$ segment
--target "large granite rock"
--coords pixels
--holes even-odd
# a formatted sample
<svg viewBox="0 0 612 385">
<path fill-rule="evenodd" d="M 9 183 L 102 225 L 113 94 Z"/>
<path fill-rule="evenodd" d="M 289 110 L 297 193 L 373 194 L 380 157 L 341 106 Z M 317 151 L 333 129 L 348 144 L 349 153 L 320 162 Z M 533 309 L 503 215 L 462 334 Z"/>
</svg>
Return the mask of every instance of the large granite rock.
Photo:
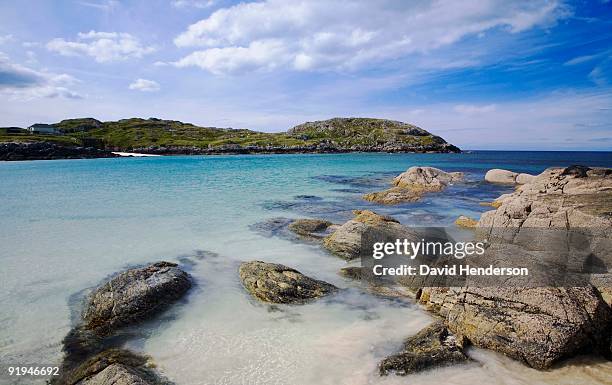
<svg viewBox="0 0 612 385">
<path fill-rule="evenodd" d="M 420 294 L 419 301 L 433 311 L 443 316 L 450 330 L 457 335 L 465 338 L 478 347 L 491 349 L 522 361 L 535 368 L 544 369 L 563 358 L 569 357 L 585 350 L 606 353 L 609 330 L 612 314 L 608 305 L 604 302 L 596 289 L 592 287 L 566 288 L 503 288 L 482 288 L 468 287 L 466 288 L 424 288 Z"/>
<path fill-rule="evenodd" d="M 419 200 L 423 194 L 430 192 L 436 192 L 442 190 L 452 183 L 463 180 L 464 175 L 460 172 L 448 172 L 432 167 L 415 167 L 410 168 L 405 172 L 394 178 L 392 182 L 393 187 L 387 190 L 366 194 L 362 197 L 366 200 L 384 204 L 395 204 L 403 202 L 411 202 Z"/>
<path fill-rule="evenodd" d="M 370 250 L 366 250 L 369 246 L 363 239 L 364 235 L 369 232 L 375 232 L 388 238 L 416 238 L 416 235 L 392 217 L 381 215 L 369 210 L 354 210 L 355 217 L 337 228 L 333 233 L 324 239 L 323 246 L 332 253 L 347 260 L 355 259 L 359 257 Z"/>
<path fill-rule="evenodd" d="M 141 321 L 163 310 L 169 305 L 183 296 L 191 286 L 191 280 L 189 275 L 175 264 L 167 262 L 159 262 L 143 268 L 131 269 L 119 274 L 95 290 L 89 297 L 83 316 L 83 328 L 94 332 L 99 335 L 106 335 L 120 327 Z"/>
<path fill-rule="evenodd" d="M 582 170 L 585 176 L 577 176 L 561 168 L 551 168 L 540 174 L 529 183 L 521 186 L 513 194 L 504 194 L 496 200 L 496 210 L 486 212 L 481 216 L 478 226 L 482 228 L 518 228 L 522 227 L 553 228 L 612 228 L 612 169 L 594 169 Z"/>
<path fill-rule="evenodd" d="M 485 175 L 485 181 L 492 183 L 509 184 L 515 184 L 518 173 L 507 170 L 499 169 L 490 169 Z"/>
<path fill-rule="evenodd" d="M 416 373 L 421 371 L 465 362 L 470 359 L 463 353 L 463 340 L 454 336 L 446 327 L 443 322 L 438 321 L 422 330 L 414 336 L 410 337 L 405 341 L 402 351 L 386 358 L 379 365 L 379 371 L 381 375 L 387 375 L 393 373 L 400 375 L 406 375 Z"/>
<path fill-rule="evenodd" d="M 296 270 L 280 264 L 269 263 L 258 261 L 245 262 L 240 265 L 239 274 L 243 285 L 248 292 L 256 298 L 265 302 L 283 304 L 301 304 L 309 301 L 329 294 L 337 290 L 335 286 L 325 282 L 308 277 Z"/>
<path fill-rule="evenodd" d="M 547 368 L 559 360 L 581 353 L 595 353 L 610 354 L 610 342 L 612 327 L 612 309 L 601 296 L 609 291 L 609 287 L 595 287 L 587 284 L 582 287 L 513 287 L 506 285 L 499 287 L 424 288 L 419 292 L 419 301 L 432 311 L 444 317 L 451 331 L 466 338 L 474 345 L 503 353 L 539 369 Z M 496 200 L 496 209 L 483 214 L 476 228 L 494 243 L 490 247 L 506 251 L 510 246 L 522 250 L 541 250 L 545 254 L 547 247 L 537 248 L 539 240 L 532 236 L 543 230 L 566 233 L 570 231 L 585 231 L 594 236 L 591 252 L 609 254 L 610 236 L 612 225 L 612 170 L 573 166 L 565 169 L 560 168 L 548 169 L 512 193 L 503 195 Z M 583 257 L 570 249 L 569 263 Z M 610 266 L 601 261 L 603 271 L 610 271 Z M 567 237 L 560 237 L 563 243 Z"/>
</svg>

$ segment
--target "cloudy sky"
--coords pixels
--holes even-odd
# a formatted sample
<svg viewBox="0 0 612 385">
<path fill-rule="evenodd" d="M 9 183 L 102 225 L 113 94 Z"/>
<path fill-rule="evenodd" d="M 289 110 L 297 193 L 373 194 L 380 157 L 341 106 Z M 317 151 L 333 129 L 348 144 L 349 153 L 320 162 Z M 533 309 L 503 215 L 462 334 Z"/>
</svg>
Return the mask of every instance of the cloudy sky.
<svg viewBox="0 0 612 385">
<path fill-rule="evenodd" d="M 68 117 L 94 117 L 103 121 L 131 117 L 176 119 L 201 125 L 280 131 L 302 122 L 341 116 L 358 116 L 388 118 L 414 123 L 468 149 L 557 149 L 612 150 L 612 2 L 602 0 L 582 1 L 547 0 L 383 1 L 279 1 L 235 2 L 220 0 L 116 0 L 0 1 L 0 126 L 26 126 L 35 122 L 55 122 Z"/>
</svg>

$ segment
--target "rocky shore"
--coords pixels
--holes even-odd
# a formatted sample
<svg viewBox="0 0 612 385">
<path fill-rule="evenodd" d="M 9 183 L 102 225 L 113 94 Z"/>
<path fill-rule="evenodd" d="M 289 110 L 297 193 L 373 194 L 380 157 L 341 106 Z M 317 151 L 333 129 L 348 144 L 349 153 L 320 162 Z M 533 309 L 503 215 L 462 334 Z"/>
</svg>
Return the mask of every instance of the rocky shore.
<svg viewBox="0 0 612 385">
<path fill-rule="evenodd" d="M 107 158 L 120 157 L 112 153 L 111 151 L 99 149 L 92 147 L 68 146 L 56 144 L 51 142 L 6 142 L 0 144 L 0 161 L 40 160 L 67 159 L 100 158 Z"/>
<path fill-rule="evenodd" d="M 367 269 L 363 266 L 346 266 L 338 273 L 347 280 L 361 280 L 362 287 L 377 295 L 409 298 L 434 315 L 437 320 L 412 336 L 407 336 L 400 350 L 384 359 L 378 365 L 379 375 L 408 375 L 435 368 L 468 363 L 473 361 L 466 349 L 470 345 L 500 353 L 536 369 L 545 370 L 569 358 L 583 354 L 612 358 L 612 309 L 610 305 L 611 287 L 594 283 L 576 287 L 521 287 L 503 286 L 483 287 L 466 285 L 459 287 L 433 286 L 415 286 L 414 282 L 398 280 L 404 291 L 381 287 L 366 279 Z M 154 317 L 184 297 L 192 285 L 192 277 L 176 264 L 162 261 L 143 267 L 123 271 L 106 280 L 88 295 L 79 321 L 63 341 L 65 354 L 60 376 L 52 380 L 52 384 L 87 385 L 120 384 L 156 385 L 172 383 L 156 371 L 151 358 L 126 350 L 113 339 L 121 329 Z M 492 234 L 502 228 L 519 237 L 527 228 L 590 229 L 607 238 L 612 228 L 612 170 L 573 166 L 549 169 L 536 176 L 518 174 L 512 176 L 514 185 L 518 175 L 525 181 L 512 193 L 500 196 L 493 204 L 494 209 L 484 213 L 478 221 L 460 216 L 456 225 L 491 236 L 491 248 L 502 243 Z M 369 210 L 355 210 L 353 218 L 341 224 L 314 218 L 275 220 L 269 224 L 277 235 L 284 229 L 298 241 L 311 242 L 334 256 L 351 261 L 371 251 L 370 236 L 378 240 L 406 239 L 418 242 L 423 235 L 392 217 Z M 261 261 L 242 262 L 236 272 L 246 295 L 268 306 L 300 306 L 344 291 L 340 287 L 304 274 L 289 266 Z M 414 191 L 438 192 L 463 179 L 463 173 L 448 173 L 434 168 L 414 167 L 394 179 L 395 186 Z"/>
<path fill-rule="evenodd" d="M 580 287 L 447 287 L 415 286 L 413 281 L 400 282 L 406 285 L 418 303 L 438 317 L 439 321 L 407 339 L 401 351 L 383 360 L 379 365 L 380 375 L 394 374 L 405 375 L 423 370 L 469 361 L 463 349 L 470 345 L 499 352 L 537 369 L 547 369 L 565 359 L 581 354 L 592 354 L 612 358 L 612 310 L 610 306 L 610 287 L 602 284 L 587 284 Z M 505 242 L 501 237 L 495 237 L 495 232 L 502 231 L 504 236 L 519 237 L 533 228 L 589 231 L 609 240 L 612 227 L 612 170 L 577 166 L 565 168 L 551 168 L 536 176 L 499 170 L 488 173 L 487 182 L 519 185 L 514 193 L 502 195 L 492 203 L 494 210 L 484 212 L 479 221 L 463 216 L 457 220 L 457 226 L 472 229 L 491 238 L 493 249 Z M 355 211 L 355 218 L 340 225 L 334 225 L 330 234 L 323 238 L 321 245 L 334 255 L 350 260 L 360 256 L 368 246 L 366 235 L 374 231 L 378 238 L 418 239 L 417 234 L 391 217 L 367 211 Z M 421 192 L 434 192 L 443 190 L 448 184 L 462 179 L 462 173 L 449 174 L 437 169 L 414 167 L 393 180 L 394 187 L 369 200 L 385 205 L 391 203 L 387 197 L 398 187 L 406 188 L 406 195 L 420 196 Z M 338 273 L 349 279 L 364 279 L 364 267 L 346 267 Z M 596 250 L 610 243 L 595 244 Z M 531 240 L 527 246 L 534 247 L 538 244 Z M 375 283 L 363 281 L 367 288 Z M 610 271 L 610 265 L 604 265 L 605 271 Z"/>
</svg>

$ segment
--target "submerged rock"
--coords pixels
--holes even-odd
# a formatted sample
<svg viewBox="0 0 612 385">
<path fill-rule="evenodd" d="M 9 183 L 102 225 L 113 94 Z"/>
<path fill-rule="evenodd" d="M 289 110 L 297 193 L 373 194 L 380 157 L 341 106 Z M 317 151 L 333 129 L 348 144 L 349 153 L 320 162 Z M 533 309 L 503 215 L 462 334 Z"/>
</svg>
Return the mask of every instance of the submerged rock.
<svg viewBox="0 0 612 385">
<path fill-rule="evenodd" d="M 356 210 L 352 212 L 357 216 L 340 226 L 329 236 L 324 239 L 323 246 L 332 253 L 347 260 L 358 258 L 364 253 L 370 251 L 369 246 L 362 238 L 367 232 L 374 232 L 387 238 L 416 238 L 415 234 L 396 220 L 392 217 L 381 215 L 369 210 Z"/>
<path fill-rule="evenodd" d="M 424 370 L 466 362 L 470 359 L 463 352 L 463 340 L 455 337 L 445 326 L 443 322 L 438 321 L 422 330 L 414 336 L 409 338 L 405 341 L 402 351 L 386 358 L 379 365 L 379 371 L 381 375 L 387 375 L 393 373 L 400 375 L 406 375 L 419 372 Z"/>
<path fill-rule="evenodd" d="M 175 264 L 167 262 L 159 262 L 143 268 L 131 269 L 121 273 L 98 288 L 90 295 L 83 316 L 83 328 L 90 330 L 99 335 L 106 335 L 120 327 L 141 321 L 163 310 L 169 305 L 183 296 L 191 286 L 191 280 L 189 275 Z"/>
<path fill-rule="evenodd" d="M 467 228 L 473 228 L 477 225 L 478 221 L 463 215 L 461 215 L 455 220 L 455 224 L 460 227 Z"/>
<path fill-rule="evenodd" d="M 339 272 L 339 275 L 343 276 L 343 277 L 351 279 L 358 280 L 362 279 L 363 271 L 364 268 L 359 266 L 355 266 L 353 267 L 349 267 L 341 268 Z"/>
<path fill-rule="evenodd" d="M 308 277 L 296 270 L 280 264 L 268 263 L 260 261 L 254 261 L 250 262 L 245 262 L 240 265 L 239 274 L 243 285 L 248 292 L 256 298 L 265 302 L 283 304 L 301 304 L 309 301 L 329 294 L 337 290 L 335 286 L 325 282 Z"/>
<path fill-rule="evenodd" d="M 442 190 L 452 183 L 462 180 L 464 176 L 462 172 L 448 172 L 432 167 L 415 167 L 410 168 L 405 172 L 394 178 L 392 183 L 394 187 L 387 190 L 367 194 L 362 197 L 366 200 L 384 204 L 395 204 L 403 202 L 413 202 L 419 200 L 424 193 L 431 192 L 437 192 Z"/>
<path fill-rule="evenodd" d="M 298 219 L 288 224 L 288 229 L 297 234 L 304 237 L 315 238 L 323 238 L 325 235 L 325 231 L 334 224 L 328 221 L 316 219 Z"/>
<path fill-rule="evenodd" d="M 150 357 L 145 357 L 124 349 L 108 349 L 91 357 L 72 367 L 62 367 L 59 377 L 56 377 L 51 380 L 51 385 L 168 385 L 172 383 L 161 377 L 150 368 Z"/>
</svg>

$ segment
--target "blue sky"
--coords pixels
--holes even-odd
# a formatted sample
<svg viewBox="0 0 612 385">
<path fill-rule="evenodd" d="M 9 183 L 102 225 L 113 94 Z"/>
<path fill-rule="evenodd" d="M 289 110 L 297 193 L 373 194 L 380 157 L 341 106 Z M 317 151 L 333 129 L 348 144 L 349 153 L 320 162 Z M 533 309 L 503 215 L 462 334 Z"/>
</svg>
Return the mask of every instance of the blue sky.
<svg viewBox="0 0 612 385">
<path fill-rule="evenodd" d="M 303 122 L 341 116 L 362 116 L 388 118 L 414 123 L 466 149 L 549 149 L 612 150 L 612 2 L 547 0 L 515 1 L 491 0 L 467 1 L 282 1 L 234 2 L 219 0 L 157 0 L 127 1 L 99 0 L 51 1 L 0 1 L 0 125 L 26 126 L 35 122 L 55 122 L 65 118 L 90 116 L 104 121 L 132 117 L 176 119 L 201 125 L 281 131 Z"/>
</svg>

